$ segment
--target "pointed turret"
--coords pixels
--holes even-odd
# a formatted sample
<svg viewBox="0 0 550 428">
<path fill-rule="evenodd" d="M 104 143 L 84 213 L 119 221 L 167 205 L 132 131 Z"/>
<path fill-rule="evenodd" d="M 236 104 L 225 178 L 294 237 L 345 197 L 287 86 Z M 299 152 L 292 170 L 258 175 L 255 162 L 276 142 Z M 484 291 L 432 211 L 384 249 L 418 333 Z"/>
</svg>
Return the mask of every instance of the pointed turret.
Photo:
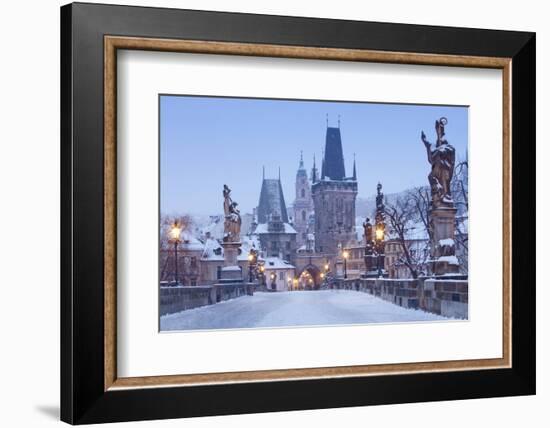
<svg viewBox="0 0 550 428">
<path fill-rule="evenodd" d="M 352 177 L 354 181 L 357 181 L 356 163 L 355 157 L 355 153 L 354 153 L 353 170 L 353 177 Z"/>
<path fill-rule="evenodd" d="M 324 162 L 324 170 L 323 175 L 333 180 L 343 180 L 345 177 L 345 171 L 340 128 L 328 127 L 326 133 L 326 138 Z"/>
<path fill-rule="evenodd" d="M 264 174 L 264 176 L 261 189 L 259 202 L 257 210 L 257 223 L 267 223 L 271 217 L 276 216 L 283 222 L 288 223 L 288 219 L 287 210 L 280 178 L 276 179 L 266 179 Z"/>
</svg>

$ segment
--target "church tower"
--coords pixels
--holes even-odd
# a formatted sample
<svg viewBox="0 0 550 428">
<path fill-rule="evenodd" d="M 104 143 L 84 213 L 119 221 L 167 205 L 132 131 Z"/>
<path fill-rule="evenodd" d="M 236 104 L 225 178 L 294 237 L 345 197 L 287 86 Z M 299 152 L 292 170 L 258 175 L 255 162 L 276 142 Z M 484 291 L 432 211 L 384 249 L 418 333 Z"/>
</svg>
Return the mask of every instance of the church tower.
<svg viewBox="0 0 550 428">
<path fill-rule="evenodd" d="M 312 196 L 315 214 L 315 251 L 329 255 L 337 255 L 339 243 L 345 247 L 355 240 L 355 203 L 358 191 L 357 174 L 354 161 L 353 177 L 346 177 L 340 128 L 340 120 L 337 127 L 327 127 L 324 153 L 320 178 L 312 186 Z"/>
<path fill-rule="evenodd" d="M 299 167 L 296 174 L 295 189 L 295 198 L 293 206 L 294 227 L 297 233 L 296 239 L 298 248 L 306 244 L 307 243 L 308 223 L 313 210 L 313 202 L 311 196 L 311 190 L 307 172 L 304 166 L 303 155 L 301 152 Z"/>
</svg>

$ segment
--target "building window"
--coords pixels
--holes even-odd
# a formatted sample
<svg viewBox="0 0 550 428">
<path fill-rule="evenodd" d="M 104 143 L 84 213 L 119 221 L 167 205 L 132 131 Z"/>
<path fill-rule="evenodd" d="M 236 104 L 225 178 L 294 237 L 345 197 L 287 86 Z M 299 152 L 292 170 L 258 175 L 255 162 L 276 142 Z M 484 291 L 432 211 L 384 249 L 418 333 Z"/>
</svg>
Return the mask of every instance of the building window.
<svg viewBox="0 0 550 428">
<path fill-rule="evenodd" d="M 276 241 L 272 241 L 271 244 L 272 250 L 278 250 L 278 242 Z"/>
<path fill-rule="evenodd" d="M 222 266 L 217 266 L 217 278 L 218 280 L 221 279 L 221 274 Z"/>
<path fill-rule="evenodd" d="M 306 221 L 306 212 L 304 209 L 301 213 L 302 221 Z"/>
<path fill-rule="evenodd" d="M 305 198 L 305 189 L 302 188 L 301 191 L 301 198 Z"/>
<path fill-rule="evenodd" d="M 290 248 L 290 243 L 288 240 L 286 243 L 286 249 L 289 250 Z"/>
<path fill-rule="evenodd" d="M 285 273 L 283 272 L 279 272 L 279 280 L 284 280 L 285 278 L 284 279 Z"/>
<path fill-rule="evenodd" d="M 191 280 L 191 286 L 196 286 L 197 285 L 197 281 L 195 280 Z"/>
<path fill-rule="evenodd" d="M 196 269 L 197 265 L 197 258 L 194 256 L 192 257 L 191 258 L 190 264 L 192 269 Z"/>
</svg>

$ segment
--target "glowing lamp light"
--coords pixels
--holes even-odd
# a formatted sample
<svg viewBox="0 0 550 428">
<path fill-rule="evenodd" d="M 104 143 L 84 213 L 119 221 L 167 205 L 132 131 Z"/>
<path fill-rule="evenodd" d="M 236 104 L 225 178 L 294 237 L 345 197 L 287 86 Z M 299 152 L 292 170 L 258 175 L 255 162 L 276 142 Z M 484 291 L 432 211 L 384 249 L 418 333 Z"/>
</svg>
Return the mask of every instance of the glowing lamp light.
<svg viewBox="0 0 550 428">
<path fill-rule="evenodd" d="M 383 240 L 384 236 L 384 230 L 381 228 L 377 228 L 376 231 L 376 240 L 381 241 Z"/>
<path fill-rule="evenodd" d="M 248 257 L 248 261 L 251 262 L 252 262 L 254 258 L 253 254 L 249 254 Z"/>
<path fill-rule="evenodd" d="M 265 271 L 265 267 L 263 266 L 264 265 L 260 266 L 260 271 L 263 273 Z"/>
<path fill-rule="evenodd" d="M 182 230 L 180 226 L 176 223 L 174 223 L 171 228 L 169 234 L 170 232 L 170 237 L 172 241 L 178 242 L 180 239 L 181 232 Z"/>
<path fill-rule="evenodd" d="M 323 274 L 322 272 L 320 275 L 321 278 L 324 278 L 325 276 L 324 272 Z"/>
<path fill-rule="evenodd" d="M 329 264 L 328 263 L 326 264 L 325 265 L 324 267 L 327 272 L 329 269 Z"/>
<path fill-rule="evenodd" d="M 346 259 L 350 258 L 349 257 L 349 253 L 348 251 L 344 251 L 343 253 L 343 257 Z"/>
</svg>

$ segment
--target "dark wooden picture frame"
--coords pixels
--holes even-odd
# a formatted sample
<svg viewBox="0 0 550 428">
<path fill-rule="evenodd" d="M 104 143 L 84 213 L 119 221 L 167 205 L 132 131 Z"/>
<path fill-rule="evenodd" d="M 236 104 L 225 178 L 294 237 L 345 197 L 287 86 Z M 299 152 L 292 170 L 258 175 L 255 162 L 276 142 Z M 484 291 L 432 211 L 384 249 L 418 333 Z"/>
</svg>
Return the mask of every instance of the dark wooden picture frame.
<svg viewBox="0 0 550 428">
<path fill-rule="evenodd" d="M 225 13 L 76 3 L 61 8 L 61 252 L 61 419 L 73 424 L 289 410 L 535 394 L 535 35 L 531 33 Z M 116 378 L 116 50 L 127 49 L 396 63 L 497 68 L 503 72 L 503 226 L 503 355 L 502 359 L 359 366 L 139 378 Z"/>
</svg>

